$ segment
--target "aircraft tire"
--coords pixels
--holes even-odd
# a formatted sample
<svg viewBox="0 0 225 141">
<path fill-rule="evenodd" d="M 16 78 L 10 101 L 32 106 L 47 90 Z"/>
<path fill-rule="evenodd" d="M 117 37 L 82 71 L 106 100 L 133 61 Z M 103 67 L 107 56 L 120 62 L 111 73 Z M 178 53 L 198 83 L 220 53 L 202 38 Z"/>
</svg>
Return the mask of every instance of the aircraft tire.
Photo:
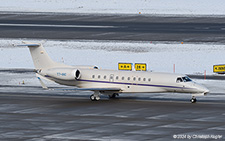
<svg viewBox="0 0 225 141">
<path fill-rule="evenodd" d="M 91 101 L 95 101 L 95 96 L 92 94 L 90 97 Z"/>
<path fill-rule="evenodd" d="M 99 101 L 100 99 L 100 97 L 99 96 L 95 96 L 93 93 L 90 97 L 91 101 Z"/>
<path fill-rule="evenodd" d="M 99 101 L 100 99 L 100 97 L 98 96 L 94 98 L 96 99 L 94 100 Z"/>
<path fill-rule="evenodd" d="M 192 98 L 191 101 L 191 103 L 196 103 L 197 99 L 196 101 L 196 98 Z"/>
</svg>

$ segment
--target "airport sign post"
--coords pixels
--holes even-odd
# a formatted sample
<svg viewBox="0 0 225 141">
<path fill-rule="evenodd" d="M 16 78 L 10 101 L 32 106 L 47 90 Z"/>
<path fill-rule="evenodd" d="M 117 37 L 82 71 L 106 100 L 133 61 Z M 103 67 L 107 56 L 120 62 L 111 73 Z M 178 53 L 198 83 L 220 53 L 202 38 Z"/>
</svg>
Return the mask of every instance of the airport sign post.
<svg viewBox="0 0 225 141">
<path fill-rule="evenodd" d="M 225 64 L 221 65 L 214 65 L 213 68 L 213 72 L 216 73 L 221 74 L 225 74 Z"/>
</svg>

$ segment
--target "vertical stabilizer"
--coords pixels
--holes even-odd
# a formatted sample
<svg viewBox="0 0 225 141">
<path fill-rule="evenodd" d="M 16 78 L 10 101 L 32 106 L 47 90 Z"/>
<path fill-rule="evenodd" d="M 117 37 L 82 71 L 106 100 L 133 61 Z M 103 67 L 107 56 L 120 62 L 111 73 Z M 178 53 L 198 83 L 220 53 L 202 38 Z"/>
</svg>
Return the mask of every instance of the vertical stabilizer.
<svg viewBox="0 0 225 141">
<path fill-rule="evenodd" d="M 26 44 L 24 45 L 18 45 L 21 46 L 27 46 L 29 48 L 33 61 L 34 65 L 36 69 L 44 69 L 56 67 L 64 67 L 68 65 L 66 65 L 55 62 L 51 59 L 42 45 L 42 44 L 26 42 L 22 42 Z"/>
</svg>

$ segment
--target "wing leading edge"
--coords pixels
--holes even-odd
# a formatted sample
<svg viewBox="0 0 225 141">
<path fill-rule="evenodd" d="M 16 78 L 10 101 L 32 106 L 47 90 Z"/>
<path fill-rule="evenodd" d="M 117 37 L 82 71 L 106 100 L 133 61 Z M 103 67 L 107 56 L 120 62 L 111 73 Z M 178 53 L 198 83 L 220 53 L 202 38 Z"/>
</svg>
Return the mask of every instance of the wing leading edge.
<svg viewBox="0 0 225 141">
<path fill-rule="evenodd" d="M 120 88 L 69 88 L 67 89 L 59 89 L 61 90 L 74 91 L 100 91 L 98 92 L 105 91 L 118 91 L 118 92 L 122 89 Z"/>
</svg>

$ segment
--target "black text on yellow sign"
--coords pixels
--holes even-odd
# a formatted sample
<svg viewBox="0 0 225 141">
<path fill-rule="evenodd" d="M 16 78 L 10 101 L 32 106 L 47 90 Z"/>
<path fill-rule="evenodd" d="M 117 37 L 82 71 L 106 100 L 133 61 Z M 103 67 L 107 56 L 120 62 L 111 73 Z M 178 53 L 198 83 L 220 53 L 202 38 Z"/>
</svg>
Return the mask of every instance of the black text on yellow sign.
<svg viewBox="0 0 225 141">
<path fill-rule="evenodd" d="M 147 69 L 147 65 L 144 63 L 135 63 L 135 70 L 138 71 L 146 71 Z"/>
<path fill-rule="evenodd" d="M 214 65 L 213 68 L 213 72 L 219 72 L 217 73 L 221 72 L 225 72 L 225 65 Z"/>
<path fill-rule="evenodd" d="M 132 63 L 118 63 L 118 69 L 121 70 L 127 70 L 131 71 L 132 69 Z"/>
</svg>

